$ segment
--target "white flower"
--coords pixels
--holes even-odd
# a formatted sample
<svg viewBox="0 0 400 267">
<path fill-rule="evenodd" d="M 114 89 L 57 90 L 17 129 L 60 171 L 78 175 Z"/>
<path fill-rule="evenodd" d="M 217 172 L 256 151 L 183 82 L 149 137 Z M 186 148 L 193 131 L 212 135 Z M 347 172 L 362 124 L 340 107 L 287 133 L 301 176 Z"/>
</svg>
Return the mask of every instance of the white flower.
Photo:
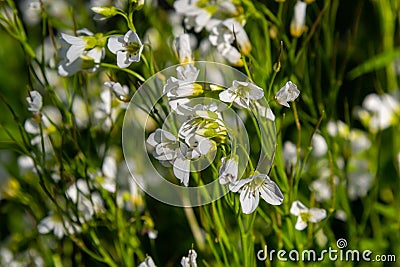
<svg viewBox="0 0 400 267">
<path fill-rule="evenodd" d="M 392 96 L 388 94 L 376 95 L 378 94 L 368 94 L 365 98 L 362 104 L 362 108 L 356 109 L 356 114 L 360 119 L 363 124 L 373 133 L 375 133 L 380 130 L 384 130 L 394 124 L 394 118 L 396 114 L 400 114 L 400 103 Z"/>
<path fill-rule="evenodd" d="M 110 81 L 112 82 L 106 82 L 103 84 L 107 87 L 109 87 L 120 100 L 125 102 L 129 100 L 129 90 L 128 86 L 124 85 L 122 85 L 118 82 L 114 82 Z"/>
<path fill-rule="evenodd" d="M 347 187 L 350 200 L 354 200 L 358 198 L 366 196 L 373 183 L 374 177 L 370 169 L 370 165 L 367 160 L 363 159 L 359 159 L 354 157 L 353 156 L 347 164 L 348 172 L 348 183 Z"/>
<path fill-rule="evenodd" d="M 304 31 L 305 29 L 306 11 L 307 5 L 305 2 L 299 1 L 295 4 L 294 11 L 294 15 L 290 25 L 290 31 L 292 36 L 296 37 L 300 37 Z"/>
<path fill-rule="evenodd" d="M 66 190 L 66 194 L 73 203 L 76 204 L 80 219 L 87 221 L 91 219 L 94 214 L 102 210 L 103 210 L 103 202 L 101 196 L 96 192 L 90 192 L 90 188 L 88 186 L 88 182 L 83 179 L 79 179 Z"/>
<path fill-rule="evenodd" d="M 312 142 L 312 154 L 316 157 L 320 157 L 324 156 L 327 152 L 328 150 L 328 146 L 324 138 L 324 137 L 317 133 L 313 135 Z"/>
<path fill-rule="evenodd" d="M 363 151 L 367 150 L 371 146 L 371 142 L 367 134 L 363 131 L 355 129 L 352 129 L 349 134 L 349 140 L 351 143 L 351 149 L 354 155 L 362 152 Z"/>
<path fill-rule="evenodd" d="M 232 86 L 225 90 L 220 93 L 219 96 L 220 100 L 224 102 L 233 102 L 239 106 L 245 108 L 249 108 L 250 100 L 256 100 L 260 99 L 265 95 L 262 89 L 253 83 L 234 80 Z"/>
<path fill-rule="evenodd" d="M 243 64 L 241 61 L 241 53 L 245 55 L 249 54 L 252 47 L 246 32 L 240 23 L 234 19 L 230 18 L 223 21 L 217 25 L 213 27 L 209 37 L 211 44 L 217 47 L 218 51 L 231 63 L 237 65 Z M 240 51 L 237 50 L 233 45 L 238 44 Z"/>
<path fill-rule="evenodd" d="M 41 94 L 37 91 L 34 90 L 34 91 L 29 92 L 30 96 L 26 97 L 26 100 L 28 104 L 28 110 L 33 113 L 39 113 L 43 105 L 43 102 Z"/>
<path fill-rule="evenodd" d="M 141 263 L 140 263 L 138 267 L 156 267 L 156 266 L 153 260 L 150 256 L 147 256 L 145 260 Z"/>
<path fill-rule="evenodd" d="M 214 141 L 208 138 L 202 136 L 195 133 L 190 133 L 192 134 L 187 135 L 185 139 L 185 143 L 188 145 L 189 149 L 188 153 L 185 156 L 191 159 L 196 159 L 207 154 L 212 150 L 216 150 L 216 145 Z"/>
<path fill-rule="evenodd" d="M 319 175 L 320 177 L 312 182 L 309 187 L 311 191 L 313 191 L 315 195 L 315 199 L 320 202 L 327 201 L 331 199 L 332 195 L 332 186 L 337 187 L 339 180 L 337 176 L 333 176 L 333 185 L 332 185 L 331 176 L 332 174 L 330 169 L 326 167 L 329 163 L 326 161 L 321 161 L 321 164 L 320 164 L 315 167 L 319 169 Z"/>
<path fill-rule="evenodd" d="M 327 130 L 329 134 L 333 137 L 336 137 L 338 134 L 340 137 L 344 137 L 347 138 L 349 135 L 350 131 L 350 127 L 345 123 L 339 120 L 335 122 L 332 121 L 328 122 L 327 126 Z"/>
<path fill-rule="evenodd" d="M 193 27 L 195 32 L 200 32 L 205 26 L 208 31 L 211 27 L 220 21 L 216 19 L 212 19 L 212 16 L 215 12 L 217 8 L 214 6 L 207 4 L 207 2 L 201 4 L 199 0 L 178 0 L 174 2 L 174 7 L 177 13 L 185 16 L 184 22 L 187 29 L 192 29 Z M 198 4 L 203 5 L 205 4 L 204 8 L 198 6 Z M 208 5 L 212 8 L 207 8 Z"/>
<path fill-rule="evenodd" d="M 74 227 L 69 223 L 65 220 L 64 219 L 64 223 L 62 218 L 56 215 L 52 214 L 48 216 L 41 220 L 37 227 L 40 234 L 45 234 L 49 233 L 53 230 L 54 235 L 60 239 L 65 235 L 74 233 Z"/>
<path fill-rule="evenodd" d="M 240 201 L 243 213 L 248 214 L 252 213 L 257 207 L 259 203 L 259 195 L 263 199 L 268 203 L 272 205 L 280 205 L 283 201 L 284 197 L 278 186 L 267 175 L 263 174 L 258 174 L 245 179 L 239 180 L 230 187 L 231 192 L 237 192 L 241 189 L 240 196 Z"/>
<path fill-rule="evenodd" d="M 140 56 L 143 49 L 143 45 L 136 32 L 130 30 L 123 36 L 113 36 L 108 39 L 107 48 L 113 53 L 117 55 L 117 65 L 121 68 L 125 68 L 129 67 L 132 62 L 136 62 L 140 61 Z"/>
<path fill-rule="evenodd" d="M 219 44 L 218 43 L 217 50 L 225 59 L 227 59 L 230 64 L 234 65 L 239 67 L 243 65 L 243 63 L 241 57 L 242 57 L 240 53 L 235 47 L 228 43 L 224 43 L 226 42 Z"/>
<path fill-rule="evenodd" d="M 197 254 L 195 250 L 191 249 L 190 248 L 188 255 L 188 257 L 182 257 L 181 262 L 182 267 L 197 267 L 197 261 L 196 263 Z"/>
<path fill-rule="evenodd" d="M 173 77 L 168 78 L 167 82 L 163 88 L 163 93 L 166 94 L 170 98 L 174 99 L 178 98 L 182 98 L 190 96 L 197 96 L 203 92 L 202 85 L 195 83 L 195 82 L 199 74 L 199 70 L 191 64 L 188 64 L 184 66 L 179 66 L 176 68 L 177 72 L 177 78 Z"/>
<path fill-rule="evenodd" d="M 177 139 L 174 135 L 167 131 L 160 129 L 155 129 L 157 130 L 148 136 L 147 142 L 150 146 L 154 147 L 153 156 L 162 163 L 164 162 L 168 162 L 173 165 L 173 171 L 175 176 L 187 187 L 189 182 L 190 166 L 190 158 L 186 157 L 189 153 L 189 148 L 182 142 Z"/>
<path fill-rule="evenodd" d="M 58 55 L 61 59 L 58 66 L 58 73 L 62 76 L 70 76 L 83 69 L 87 69 L 88 71 L 93 72 L 97 70 L 101 61 L 105 54 L 104 46 L 106 41 L 101 33 L 93 35 L 94 34 L 86 29 L 83 29 L 76 32 L 81 35 L 77 37 L 63 33 L 61 33 L 62 46 L 59 50 Z"/>
<path fill-rule="evenodd" d="M 174 135 L 169 132 L 162 129 L 157 129 L 152 133 L 148 136 L 147 142 L 150 146 L 154 147 L 153 155 L 157 160 L 162 161 L 173 161 L 181 154 L 181 150 L 186 148 Z"/>
<path fill-rule="evenodd" d="M 229 158 L 223 157 L 221 160 L 222 163 L 219 172 L 219 180 L 220 184 L 224 185 L 236 182 L 238 178 L 238 163 L 236 160 Z"/>
<path fill-rule="evenodd" d="M 299 96 L 300 92 L 297 88 L 297 86 L 290 81 L 288 81 L 277 93 L 275 97 L 276 101 L 281 105 L 288 107 L 290 107 L 288 103 L 289 102 L 293 101 Z"/>
<path fill-rule="evenodd" d="M 102 171 L 103 175 L 104 176 L 97 180 L 99 180 L 102 187 L 109 192 L 114 193 L 116 192 L 116 179 L 118 170 L 116 161 L 114 157 L 109 155 L 104 158 L 104 159 L 102 167 Z"/>
<path fill-rule="evenodd" d="M 193 62 L 193 58 L 191 46 L 190 42 L 190 38 L 189 34 L 182 34 L 176 38 L 174 44 L 179 60 L 180 63 L 189 63 Z"/>
<path fill-rule="evenodd" d="M 304 204 L 299 201 L 294 201 L 290 209 L 290 213 L 293 215 L 298 216 L 295 228 L 300 231 L 306 228 L 308 222 L 316 223 L 326 218 L 326 210 L 317 208 L 310 208 L 312 209 L 307 208 Z"/>
<path fill-rule="evenodd" d="M 44 152 L 48 153 L 52 152 L 52 144 L 49 137 L 50 134 L 55 131 L 55 125 L 60 125 L 62 120 L 62 116 L 59 110 L 52 106 L 45 106 L 42 111 L 43 116 L 41 117 L 41 121 L 39 122 L 34 118 L 27 119 L 24 124 L 24 128 L 26 132 L 33 135 L 30 143 L 33 145 L 37 145 L 40 150 L 42 150 L 42 141 L 44 144 Z M 42 132 L 40 131 L 42 126 Z"/>
</svg>

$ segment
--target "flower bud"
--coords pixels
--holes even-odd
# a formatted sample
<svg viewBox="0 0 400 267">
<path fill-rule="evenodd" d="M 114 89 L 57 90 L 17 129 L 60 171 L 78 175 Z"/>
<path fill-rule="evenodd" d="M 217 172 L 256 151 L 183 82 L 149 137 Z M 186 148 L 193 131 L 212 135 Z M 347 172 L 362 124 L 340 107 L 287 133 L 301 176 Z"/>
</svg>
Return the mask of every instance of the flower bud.
<svg viewBox="0 0 400 267">
<path fill-rule="evenodd" d="M 117 10 L 114 6 L 108 7 L 103 6 L 101 7 L 92 7 L 91 10 L 97 14 L 98 14 L 104 17 L 100 18 L 97 19 L 105 19 L 110 18 L 116 15 L 117 14 Z"/>
</svg>

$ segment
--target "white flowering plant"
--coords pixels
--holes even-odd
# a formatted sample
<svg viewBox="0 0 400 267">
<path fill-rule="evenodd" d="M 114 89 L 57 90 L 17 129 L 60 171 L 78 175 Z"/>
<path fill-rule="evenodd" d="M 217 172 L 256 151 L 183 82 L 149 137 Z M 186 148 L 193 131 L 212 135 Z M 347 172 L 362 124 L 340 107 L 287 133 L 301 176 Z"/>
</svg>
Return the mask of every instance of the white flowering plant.
<svg viewBox="0 0 400 267">
<path fill-rule="evenodd" d="M 338 247 L 337 239 L 345 238 L 353 249 L 400 257 L 399 189 L 400 165 L 400 77 L 397 41 L 400 25 L 397 1 L 383 1 L 332 1 L 164 0 L 90 0 L 85 1 L 47 0 L 2 0 L 0 4 L 0 32 L 1 36 L 0 67 L 0 266 L 272 266 L 285 264 L 278 258 L 260 258 L 258 251 L 266 246 L 277 251 L 314 249 L 320 251 Z M 331 264 L 326 256 L 322 264 Z M 371 33 L 372 23 L 378 26 Z M 358 262 L 346 262 L 350 267 Z"/>
</svg>

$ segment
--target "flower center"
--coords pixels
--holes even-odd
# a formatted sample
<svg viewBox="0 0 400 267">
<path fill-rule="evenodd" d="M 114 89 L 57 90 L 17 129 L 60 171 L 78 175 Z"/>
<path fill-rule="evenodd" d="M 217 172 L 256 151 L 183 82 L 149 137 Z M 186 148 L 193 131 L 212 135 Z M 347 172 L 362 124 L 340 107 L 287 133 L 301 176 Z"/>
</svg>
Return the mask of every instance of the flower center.
<svg viewBox="0 0 400 267">
<path fill-rule="evenodd" d="M 301 211 L 300 216 L 302 220 L 302 221 L 306 222 L 309 221 L 310 217 L 311 217 L 309 212 L 302 212 Z"/>
<path fill-rule="evenodd" d="M 138 43 L 134 42 L 136 43 L 130 43 L 126 44 L 125 48 L 129 55 L 130 54 L 137 55 L 141 47 Z"/>
</svg>

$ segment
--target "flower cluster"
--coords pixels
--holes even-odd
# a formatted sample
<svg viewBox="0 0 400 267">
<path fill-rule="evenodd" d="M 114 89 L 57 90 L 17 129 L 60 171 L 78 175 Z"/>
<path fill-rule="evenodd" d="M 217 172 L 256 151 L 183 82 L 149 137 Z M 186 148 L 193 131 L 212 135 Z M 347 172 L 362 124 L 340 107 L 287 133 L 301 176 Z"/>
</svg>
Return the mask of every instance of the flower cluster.
<svg viewBox="0 0 400 267">
<path fill-rule="evenodd" d="M 174 2 L 174 7 L 177 13 L 183 15 L 186 28 L 191 29 L 193 28 L 195 32 L 200 32 L 205 28 L 209 33 L 209 41 L 226 60 L 231 64 L 239 66 L 243 65 L 242 55 L 248 55 L 250 52 L 252 47 L 247 34 L 243 27 L 246 22 L 240 17 L 241 7 L 228 0 L 221 0 L 210 2 L 197 0 L 193 1 L 185 0 L 179 0 Z"/>
<path fill-rule="evenodd" d="M 107 46 L 111 53 L 115 54 L 117 57 L 117 65 L 121 68 L 126 68 L 130 66 L 132 62 L 136 62 L 140 61 L 140 57 L 143 49 L 143 45 L 136 32 L 130 30 L 123 36 L 112 36 L 108 38 L 101 33 L 94 34 L 85 28 L 77 31 L 78 36 L 69 35 L 61 32 L 61 48 L 59 49 L 58 56 L 60 59 L 58 66 L 58 73 L 62 76 L 70 76 L 82 70 L 93 72 L 99 69 L 101 62 L 105 55 L 105 47 L 107 41 Z"/>
<path fill-rule="evenodd" d="M 210 95 L 214 92 L 212 88 L 205 87 L 196 81 L 200 71 L 191 63 L 184 65 L 179 65 L 176 69 L 177 77 L 169 77 L 163 88 L 163 92 L 168 98 L 168 103 L 173 113 L 176 113 L 180 124 L 162 128 L 158 128 L 148 136 L 147 143 L 152 149 L 153 157 L 165 166 L 172 166 L 174 174 L 183 185 L 188 187 L 191 169 L 195 168 L 191 161 L 209 157 L 221 147 L 226 147 L 229 132 L 229 128 L 225 122 L 224 111 L 230 107 L 222 103 L 218 104 L 217 100 L 233 105 L 239 109 L 246 109 L 255 108 L 260 109 L 260 104 L 256 102 L 264 97 L 264 90 L 251 82 L 232 80 L 232 86 L 226 89 L 219 89 L 218 98 L 200 102 L 196 101 L 196 97 Z M 248 214 L 254 212 L 259 203 L 259 197 L 273 205 L 280 205 L 284 198 L 282 193 L 276 183 L 272 181 L 268 175 L 255 173 L 248 178 L 242 179 L 238 176 L 238 162 L 234 158 L 224 157 L 221 160 L 219 175 L 220 184 L 228 186 L 231 192 L 240 192 L 240 200 L 243 213 Z M 298 96 L 294 96 L 290 91 L 291 96 L 285 101 L 292 101 Z M 270 108 L 268 117 L 274 117 Z M 296 90 L 295 84 L 289 83 Z M 177 129 L 175 132 L 168 129 Z M 282 92 L 283 96 L 287 92 Z"/>
</svg>

